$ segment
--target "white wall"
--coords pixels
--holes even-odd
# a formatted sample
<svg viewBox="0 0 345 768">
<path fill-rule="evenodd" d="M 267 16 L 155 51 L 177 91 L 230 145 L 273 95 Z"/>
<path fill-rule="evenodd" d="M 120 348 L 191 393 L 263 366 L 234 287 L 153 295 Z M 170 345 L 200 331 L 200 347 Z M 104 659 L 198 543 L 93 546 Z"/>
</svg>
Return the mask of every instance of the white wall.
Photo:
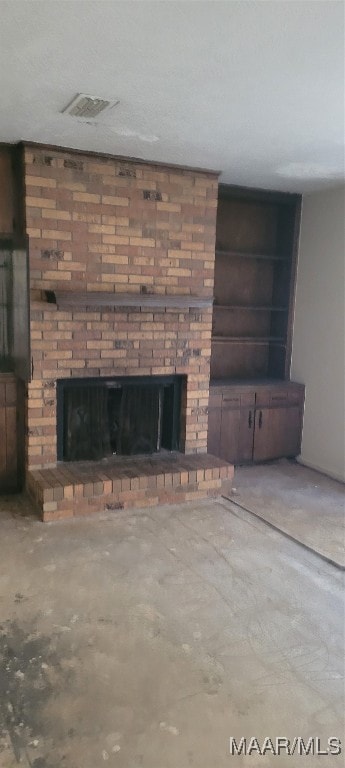
<svg viewBox="0 0 345 768">
<path fill-rule="evenodd" d="M 291 378 L 306 384 L 306 399 L 301 457 L 301 462 L 339 479 L 345 479 L 345 334 L 345 252 L 344 221 L 345 187 L 307 195 L 303 199 L 301 235 L 298 267 Z"/>
</svg>

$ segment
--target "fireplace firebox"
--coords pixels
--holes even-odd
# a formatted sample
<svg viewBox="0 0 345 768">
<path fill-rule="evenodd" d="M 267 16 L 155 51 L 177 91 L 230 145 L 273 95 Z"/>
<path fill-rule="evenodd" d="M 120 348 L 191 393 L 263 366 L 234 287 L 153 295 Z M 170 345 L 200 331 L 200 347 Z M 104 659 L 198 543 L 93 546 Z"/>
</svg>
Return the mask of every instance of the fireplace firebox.
<svg viewBox="0 0 345 768">
<path fill-rule="evenodd" d="M 165 450 L 171 451 L 180 449 L 181 394 L 184 377 L 180 376 L 85 378 L 62 379 L 57 381 L 57 446 L 58 460 L 65 461 L 96 460 L 116 455 L 131 455 L 150 454 Z"/>
</svg>

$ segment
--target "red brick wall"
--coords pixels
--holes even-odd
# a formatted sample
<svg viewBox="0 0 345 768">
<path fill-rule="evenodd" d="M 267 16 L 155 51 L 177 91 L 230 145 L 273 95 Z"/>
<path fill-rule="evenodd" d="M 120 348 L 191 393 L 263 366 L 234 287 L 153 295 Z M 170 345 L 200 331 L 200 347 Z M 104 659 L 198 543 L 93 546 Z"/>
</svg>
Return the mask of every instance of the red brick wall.
<svg viewBox="0 0 345 768">
<path fill-rule="evenodd" d="M 188 453 L 204 453 L 207 445 L 207 417 L 212 309 L 179 310 L 120 308 L 103 311 L 62 311 L 45 302 L 43 290 L 48 289 L 110 291 L 139 294 L 143 290 L 164 294 L 213 296 L 215 233 L 218 183 L 216 174 L 174 168 L 59 150 L 25 147 L 25 185 L 26 225 L 29 242 L 31 285 L 31 343 L 33 378 L 28 387 L 28 427 L 27 450 L 29 468 L 56 464 L 56 379 L 60 377 L 125 375 L 184 374 L 188 375 L 184 406 L 185 418 L 185 435 L 184 450 Z"/>
</svg>

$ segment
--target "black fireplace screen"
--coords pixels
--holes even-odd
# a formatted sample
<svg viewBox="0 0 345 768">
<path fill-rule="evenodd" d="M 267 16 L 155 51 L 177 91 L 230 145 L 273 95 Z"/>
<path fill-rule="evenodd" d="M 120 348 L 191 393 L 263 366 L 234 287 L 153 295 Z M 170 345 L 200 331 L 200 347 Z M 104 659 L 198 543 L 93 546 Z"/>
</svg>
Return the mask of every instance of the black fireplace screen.
<svg viewBox="0 0 345 768">
<path fill-rule="evenodd" d="M 172 377 L 142 377 L 98 379 L 84 379 L 60 380 L 57 384 L 57 421 L 58 459 L 67 461 L 96 460 L 114 455 L 128 455 L 149 454 L 165 450 L 175 450 L 179 449 L 181 385 L 182 376 Z"/>
</svg>

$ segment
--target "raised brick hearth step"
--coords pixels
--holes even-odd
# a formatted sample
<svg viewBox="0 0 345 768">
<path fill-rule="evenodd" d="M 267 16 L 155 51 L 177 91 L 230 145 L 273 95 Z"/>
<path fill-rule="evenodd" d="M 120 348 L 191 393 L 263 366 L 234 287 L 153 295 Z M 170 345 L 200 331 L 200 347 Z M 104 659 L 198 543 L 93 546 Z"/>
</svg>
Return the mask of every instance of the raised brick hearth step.
<svg viewBox="0 0 345 768">
<path fill-rule="evenodd" d="M 27 475 L 27 490 L 38 506 L 44 522 L 110 510 L 178 503 L 226 493 L 231 485 L 234 470 L 233 466 L 209 454 L 188 455 L 176 453 L 146 457 L 116 457 L 98 462 L 80 462 L 60 464 L 53 468 L 29 471 Z"/>
</svg>

